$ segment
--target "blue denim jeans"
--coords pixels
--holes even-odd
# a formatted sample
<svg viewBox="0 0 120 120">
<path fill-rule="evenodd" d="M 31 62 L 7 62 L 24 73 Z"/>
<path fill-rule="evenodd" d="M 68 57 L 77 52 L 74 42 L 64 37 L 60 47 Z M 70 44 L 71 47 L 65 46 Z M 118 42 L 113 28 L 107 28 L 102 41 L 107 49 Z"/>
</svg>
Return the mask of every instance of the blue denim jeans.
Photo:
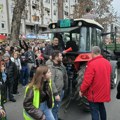
<svg viewBox="0 0 120 120">
<path fill-rule="evenodd" d="M 62 101 L 62 100 L 64 96 L 64 91 L 62 91 L 60 95 L 61 100 L 60 101 L 56 101 L 54 97 L 54 106 L 52 110 L 53 115 L 55 119 L 56 120 L 58 120 L 58 114 Z"/>
<path fill-rule="evenodd" d="M 47 102 L 44 102 L 40 104 L 40 109 L 44 114 L 46 116 L 46 120 L 55 120 L 53 114 L 52 115 L 52 111 L 49 107 L 48 109 Z"/>
<path fill-rule="evenodd" d="M 22 66 L 20 79 L 22 85 L 24 86 L 28 84 L 28 78 L 29 74 L 28 73 L 28 66 L 26 65 L 27 66 Z"/>
<path fill-rule="evenodd" d="M 107 120 L 106 110 L 104 104 L 105 103 L 99 103 L 89 102 L 91 112 L 92 118 L 92 120 L 100 120 L 101 117 L 101 120 Z"/>
</svg>

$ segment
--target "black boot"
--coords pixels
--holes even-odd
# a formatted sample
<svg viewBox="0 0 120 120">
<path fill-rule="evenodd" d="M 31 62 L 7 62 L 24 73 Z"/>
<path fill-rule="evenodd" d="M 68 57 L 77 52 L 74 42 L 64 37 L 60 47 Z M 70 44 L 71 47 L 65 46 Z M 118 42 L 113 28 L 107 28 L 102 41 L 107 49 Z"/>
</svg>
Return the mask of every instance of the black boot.
<svg viewBox="0 0 120 120">
<path fill-rule="evenodd" d="M 13 98 L 11 99 L 10 100 L 10 101 L 15 102 L 17 101 Z"/>
</svg>

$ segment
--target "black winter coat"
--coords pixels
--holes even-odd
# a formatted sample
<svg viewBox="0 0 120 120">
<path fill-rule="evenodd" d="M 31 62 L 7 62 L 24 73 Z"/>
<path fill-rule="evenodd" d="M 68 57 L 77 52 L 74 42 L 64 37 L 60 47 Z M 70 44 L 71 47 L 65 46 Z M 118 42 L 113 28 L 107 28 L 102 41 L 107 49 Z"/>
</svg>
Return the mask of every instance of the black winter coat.
<svg viewBox="0 0 120 120">
<path fill-rule="evenodd" d="M 17 67 L 14 62 L 13 63 L 10 59 L 9 64 L 9 66 L 6 66 L 7 80 L 9 80 L 9 82 L 13 82 L 17 77 L 17 71 L 18 73 Z"/>
<path fill-rule="evenodd" d="M 62 46 L 61 48 L 58 44 L 58 46 L 48 45 L 47 47 L 46 45 L 43 55 L 46 61 L 47 60 L 49 59 L 49 55 L 50 57 L 54 51 L 55 50 L 60 50 L 58 51 L 63 52 Z"/>
</svg>

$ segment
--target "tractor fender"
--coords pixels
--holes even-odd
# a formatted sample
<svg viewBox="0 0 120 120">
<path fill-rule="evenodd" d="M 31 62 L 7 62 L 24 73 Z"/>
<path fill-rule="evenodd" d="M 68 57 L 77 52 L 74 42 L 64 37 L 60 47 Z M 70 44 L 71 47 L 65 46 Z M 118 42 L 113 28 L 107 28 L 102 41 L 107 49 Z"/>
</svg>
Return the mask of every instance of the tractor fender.
<svg viewBox="0 0 120 120">
<path fill-rule="evenodd" d="M 74 62 L 75 69 L 78 71 L 80 67 L 80 63 L 83 62 L 85 63 L 91 60 L 92 58 L 91 53 L 81 53 L 83 54 L 79 54 L 76 58 Z"/>
</svg>

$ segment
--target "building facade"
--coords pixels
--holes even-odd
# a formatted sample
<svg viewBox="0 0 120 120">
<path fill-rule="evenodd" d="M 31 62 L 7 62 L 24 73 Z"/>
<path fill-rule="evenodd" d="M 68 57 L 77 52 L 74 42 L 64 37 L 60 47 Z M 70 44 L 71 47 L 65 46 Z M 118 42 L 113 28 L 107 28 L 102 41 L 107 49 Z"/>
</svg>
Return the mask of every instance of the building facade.
<svg viewBox="0 0 120 120">
<path fill-rule="evenodd" d="M 45 30 L 50 22 L 55 22 L 59 19 L 68 18 L 72 18 L 73 13 L 74 9 L 74 5 L 76 4 L 77 0 L 26 0 L 25 9 L 23 12 L 21 22 L 20 34 L 24 35 L 28 34 L 32 34 L 36 33 L 36 34 L 40 33 L 40 32 Z M 6 34 L 10 34 L 11 22 L 12 22 L 13 10 L 15 5 L 14 0 L 0 0 L 0 33 Z"/>
</svg>

